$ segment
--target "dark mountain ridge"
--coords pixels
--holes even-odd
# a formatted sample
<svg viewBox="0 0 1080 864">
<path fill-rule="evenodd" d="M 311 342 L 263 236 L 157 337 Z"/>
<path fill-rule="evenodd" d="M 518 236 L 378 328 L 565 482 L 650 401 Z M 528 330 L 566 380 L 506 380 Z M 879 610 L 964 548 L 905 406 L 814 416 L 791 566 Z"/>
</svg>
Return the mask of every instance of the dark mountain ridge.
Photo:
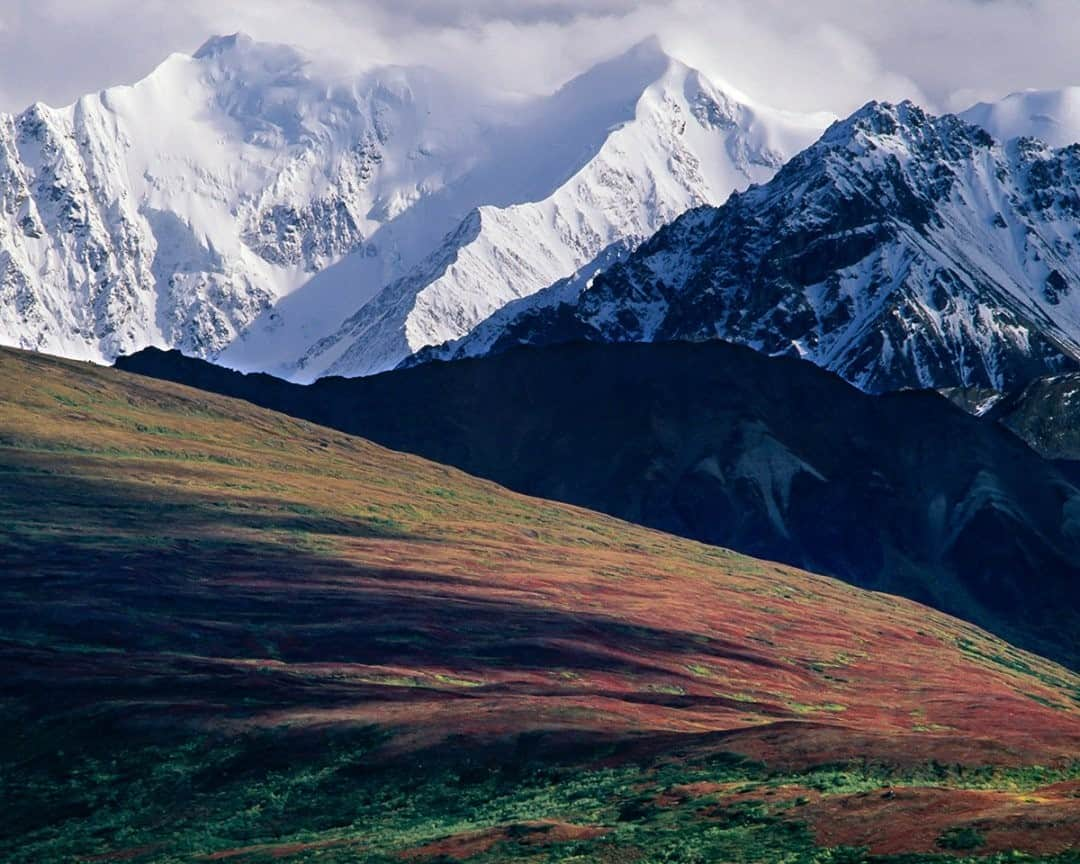
<svg viewBox="0 0 1080 864">
<path fill-rule="evenodd" d="M 119 368 L 236 397 L 463 469 L 521 492 L 573 503 L 691 538 L 834 575 L 856 584 L 910 597 L 964 617 L 1050 656 L 1075 664 L 1080 653 L 1080 492 L 1057 469 L 997 424 L 969 416 L 934 392 L 908 392 L 872 397 L 805 361 L 768 357 L 744 347 L 714 342 L 613 345 L 578 344 L 507 352 L 497 357 L 420 367 L 359 379 L 327 378 L 305 387 L 260 374 L 247 376 L 155 348 L 118 361 Z"/>
</svg>

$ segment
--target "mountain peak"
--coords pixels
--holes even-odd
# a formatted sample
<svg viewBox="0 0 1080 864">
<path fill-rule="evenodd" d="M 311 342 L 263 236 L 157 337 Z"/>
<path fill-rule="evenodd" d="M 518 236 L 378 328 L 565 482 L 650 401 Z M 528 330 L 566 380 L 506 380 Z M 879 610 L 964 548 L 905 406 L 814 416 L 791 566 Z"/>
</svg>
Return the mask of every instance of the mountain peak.
<svg viewBox="0 0 1080 864">
<path fill-rule="evenodd" d="M 731 192 L 769 179 L 786 159 L 812 142 L 825 125 L 750 110 L 669 55 L 656 37 L 643 40 L 577 76 L 554 94 L 504 102 L 481 87 L 419 67 L 341 68 L 301 49 L 234 33 L 212 36 L 193 54 L 172 54 L 142 82 L 89 99 L 87 135 L 70 131 L 84 121 L 72 110 L 56 120 L 43 111 L 39 151 L 27 156 L 13 148 L 20 177 L 52 159 L 63 182 L 19 190 L 37 208 L 28 216 L 0 213 L 0 253 L 20 262 L 19 279 L 36 287 L 48 256 L 65 255 L 44 292 L 89 283 L 83 250 L 66 251 L 74 213 L 100 213 L 110 235 L 92 238 L 118 286 L 114 304 L 89 307 L 76 295 L 56 313 L 44 301 L 29 312 L 0 308 L 0 338 L 98 359 L 146 343 L 174 345 L 210 357 L 228 349 L 227 361 L 247 368 L 278 369 L 310 377 L 339 361 L 323 344 L 360 346 L 335 371 L 372 371 L 379 364 L 395 364 L 419 345 L 454 338 L 497 307 L 565 279 L 614 244 L 639 242 L 692 206 L 724 202 Z M 461 218 L 478 207 L 486 208 L 480 237 L 462 240 Z M 110 218 L 113 201 L 131 202 L 121 218 Z M 112 172 L 99 193 L 97 176 L 103 160 Z M 61 153 L 52 142 L 77 142 Z M 65 210 L 53 202 L 65 193 Z M 352 321 L 362 304 L 365 318 Z"/>
<path fill-rule="evenodd" d="M 658 36 L 654 35 L 650 35 L 634 44 L 624 52 L 624 56 L 631 56 L 648 59 L 657 58 L 662 58 L 671 59 L 669 54 L 665 50 Z"/>
<path fill-rule="evenodd" d="M 257 114 L 265 110 L 265 103 L 251 97 L 252 93 L 263 91 L 268 87 L 285 87 L 288 91 L 303 87 L 312 76 L 319 77 L 319 73 L 312 70 L 308 56 L 292 45 L 266 41 L 259 41 L 244 33 L 238 33 L 211 37 L 192 56 L 196 68 L 218 91 L 219 99 L 228 105 L 231 114 L 241 102 L 246 104 L 244 112 Z"/>
<path fill-rule="evenodd" d="M 245 48 L 255 44 L 255 40 L 244 32 L 236 32 L 228 35 L 215 35 L 206 40 L 192 55 L 194 59 L 201 60 L 216 57 L 238 48 Z"/>
<path fill-rule="evenodd" d="M 594 65 L 574 78 L 564 89 L 579 83 L 587 83 L 590 88 L 601 88 L 607 92 L 611 87 L 637 89 L 652 83 L 660 78 L 675 60 L 664 51 L 658 38 L 653 36 L 634 44 L 624 51 Z"/>
<path fill-rule="evenodd" d="M 627 108 L 637 102 L 645 90 L 663 78 L 677 61 L 664 52 L 658 39 L 652 37 L 636 44 L 620 53 L 601 61 L 564 83 L 550 101 L 557 114 L 563 116 L 593 115 L 598 111 L 615 112 L 608 126 L 630 119 L 625 115 Z"/>
<path fill-rule="evenodd" d="M 897 103 L 883 101 L 871 100 L 838 125 L 843 127 L 852 128 L 879 134 L 894 134 L 900 126 L 921 125 L 929 117 L 921 107 L 908 99 Z"/>
<path fill-rule="evenodd" d="M 936 158 L 944 153 L 955 155 L 968 152 L 973 147 L 985 147 L 993 145 L 992 137 L 982 128 L 954 115 L 933 116 L 911 100 L 905 100 L 898 103 L 870 101 L 848 117 L 833 124 L 817 145 L 830 150 L 879 150 L 917 152 L 928 158 Z"/>
</svg>

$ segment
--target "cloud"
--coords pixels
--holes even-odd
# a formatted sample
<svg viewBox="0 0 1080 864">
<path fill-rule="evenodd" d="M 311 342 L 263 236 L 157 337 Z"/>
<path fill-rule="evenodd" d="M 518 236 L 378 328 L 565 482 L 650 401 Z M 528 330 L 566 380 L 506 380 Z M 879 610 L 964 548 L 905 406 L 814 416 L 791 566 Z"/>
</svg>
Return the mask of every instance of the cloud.
<svg viewBox="0 0 1080 864">
<path fill-rule="evenodd" d="M 520 92 L 549 91 L 586 66 L 654 33 L 677 56 L 765 103 L 791 109 L 848 112 L 869 99 L 913 98 L 937 110 L 961 108 L 978 98 L 997 97 L 1017 89 L 1080 84 L 1074 58 L 1080 39 L 1080 22 L 1073 0 L 826 0 L 800 4 L 780 0 L 248 0 L 5 0 L 0 15 L 0 109 L 16 110 L 36 99 L 59 105 L 107 85 L 136 81 L 172 51 L 192 51 L 210 34 L 244 30 L 259 39 L 294 43 L 325 62 L 358 67 L 387 63 L 423 63 L 475 82 L 477 86 Z"/>
</svg>

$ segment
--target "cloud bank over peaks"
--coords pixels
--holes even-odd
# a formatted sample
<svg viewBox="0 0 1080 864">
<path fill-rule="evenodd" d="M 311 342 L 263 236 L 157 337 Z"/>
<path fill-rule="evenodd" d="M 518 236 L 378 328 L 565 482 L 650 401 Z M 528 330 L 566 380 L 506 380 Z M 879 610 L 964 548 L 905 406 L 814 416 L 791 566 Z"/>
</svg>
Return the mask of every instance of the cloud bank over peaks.
<svg viewBox="0 0 1080 864">
<path fill-rule="evenodd" d="M 872 0 L 819 0 L 807 5 L 777 0 L 313 0 L 94 0 L 6 0 L 0 12 L 0 110 L 15 111 L 38 99 L 58 106 L 109 85 L 137 81 L 172 51 L 192 52 L 212 34 L 244 31 L 259 40 L 294 44 L 322 65 L 347 71 L 387 64 L 428 65 L 477 87 L 522 94 L 549 92 L 590 65 L 655 34 L 672 54 L 762 103 L 797 111 L 848 113 L 870 99 L 897 101 L 908 97 L 936 111 L 956 110 L 1024 88 L 1056 88 L 1080 83 L 1074 60 L 1080 25 L 1073 0 L 909 0 L 901 4 Z"/>
</svg>

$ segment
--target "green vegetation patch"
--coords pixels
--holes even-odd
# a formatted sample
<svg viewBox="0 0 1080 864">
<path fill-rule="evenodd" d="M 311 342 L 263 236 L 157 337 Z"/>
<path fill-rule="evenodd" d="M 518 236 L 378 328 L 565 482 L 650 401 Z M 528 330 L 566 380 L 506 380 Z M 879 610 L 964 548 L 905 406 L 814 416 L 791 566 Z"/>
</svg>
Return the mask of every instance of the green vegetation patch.
<svg viewBox="0 0 1080 864">
<path fill-rule="evenodd" d="M 414 756 L 387 758 L 387 733 L 372 728 L 327 732 L 276 730 L 231 738 L 198 737 L 109 748 L 106 731 L 84 727 L 85 741 L 72 741 L 71 727 L 56 725 L 11 741 L 0 764 L 0 797 L 6 808 L 0 839 L 12 864 L 78 860 L 93 856 L 127 856 L 133 861 L 188 862 L 244 849 L 242 861 L 391 862 L 416 854 L 416 860 L 467 860 L 481 864 L 522 859 L 551 862 L 780 862 L 814 864 L 957 861 L 956 852 L 975 852 L 983 842 L 980 833 L 964 825 L 941 834 L 941 856 L 875 857 L 858 848 L 819 848 L 798 814 L 806 799 L 770 798 L 770 790 L 795 785 L 835 795 L 909 782 L 957 778 L 955 768 L 894 775 L 885 769 L 855 766 L 798 773 L 771 772 L 763 766 L 725 753 L 690 764 L 674 758 L 635 759 L 627 749 L 539 733 L 483 746 L 457 738 Z M 693 795 L 678 792 L 691 783 L 713 785 Z M 985 862 L 1034 860 L 1018 856 L 991 856 Z M 1010 772 L 975 773 L 987 783 Z M 1044 860 L 1064 864 L 1078 860 L 1067 855 Z"/>
<path fill-rule="evenodd" d="M 955 826 L 946 831 L 937 839 L 937 845 L 944 849 L 963 851 L 973 850 L 985 845 L 985 838 L 977 829 L 971 826 Z"/>
</svg>

